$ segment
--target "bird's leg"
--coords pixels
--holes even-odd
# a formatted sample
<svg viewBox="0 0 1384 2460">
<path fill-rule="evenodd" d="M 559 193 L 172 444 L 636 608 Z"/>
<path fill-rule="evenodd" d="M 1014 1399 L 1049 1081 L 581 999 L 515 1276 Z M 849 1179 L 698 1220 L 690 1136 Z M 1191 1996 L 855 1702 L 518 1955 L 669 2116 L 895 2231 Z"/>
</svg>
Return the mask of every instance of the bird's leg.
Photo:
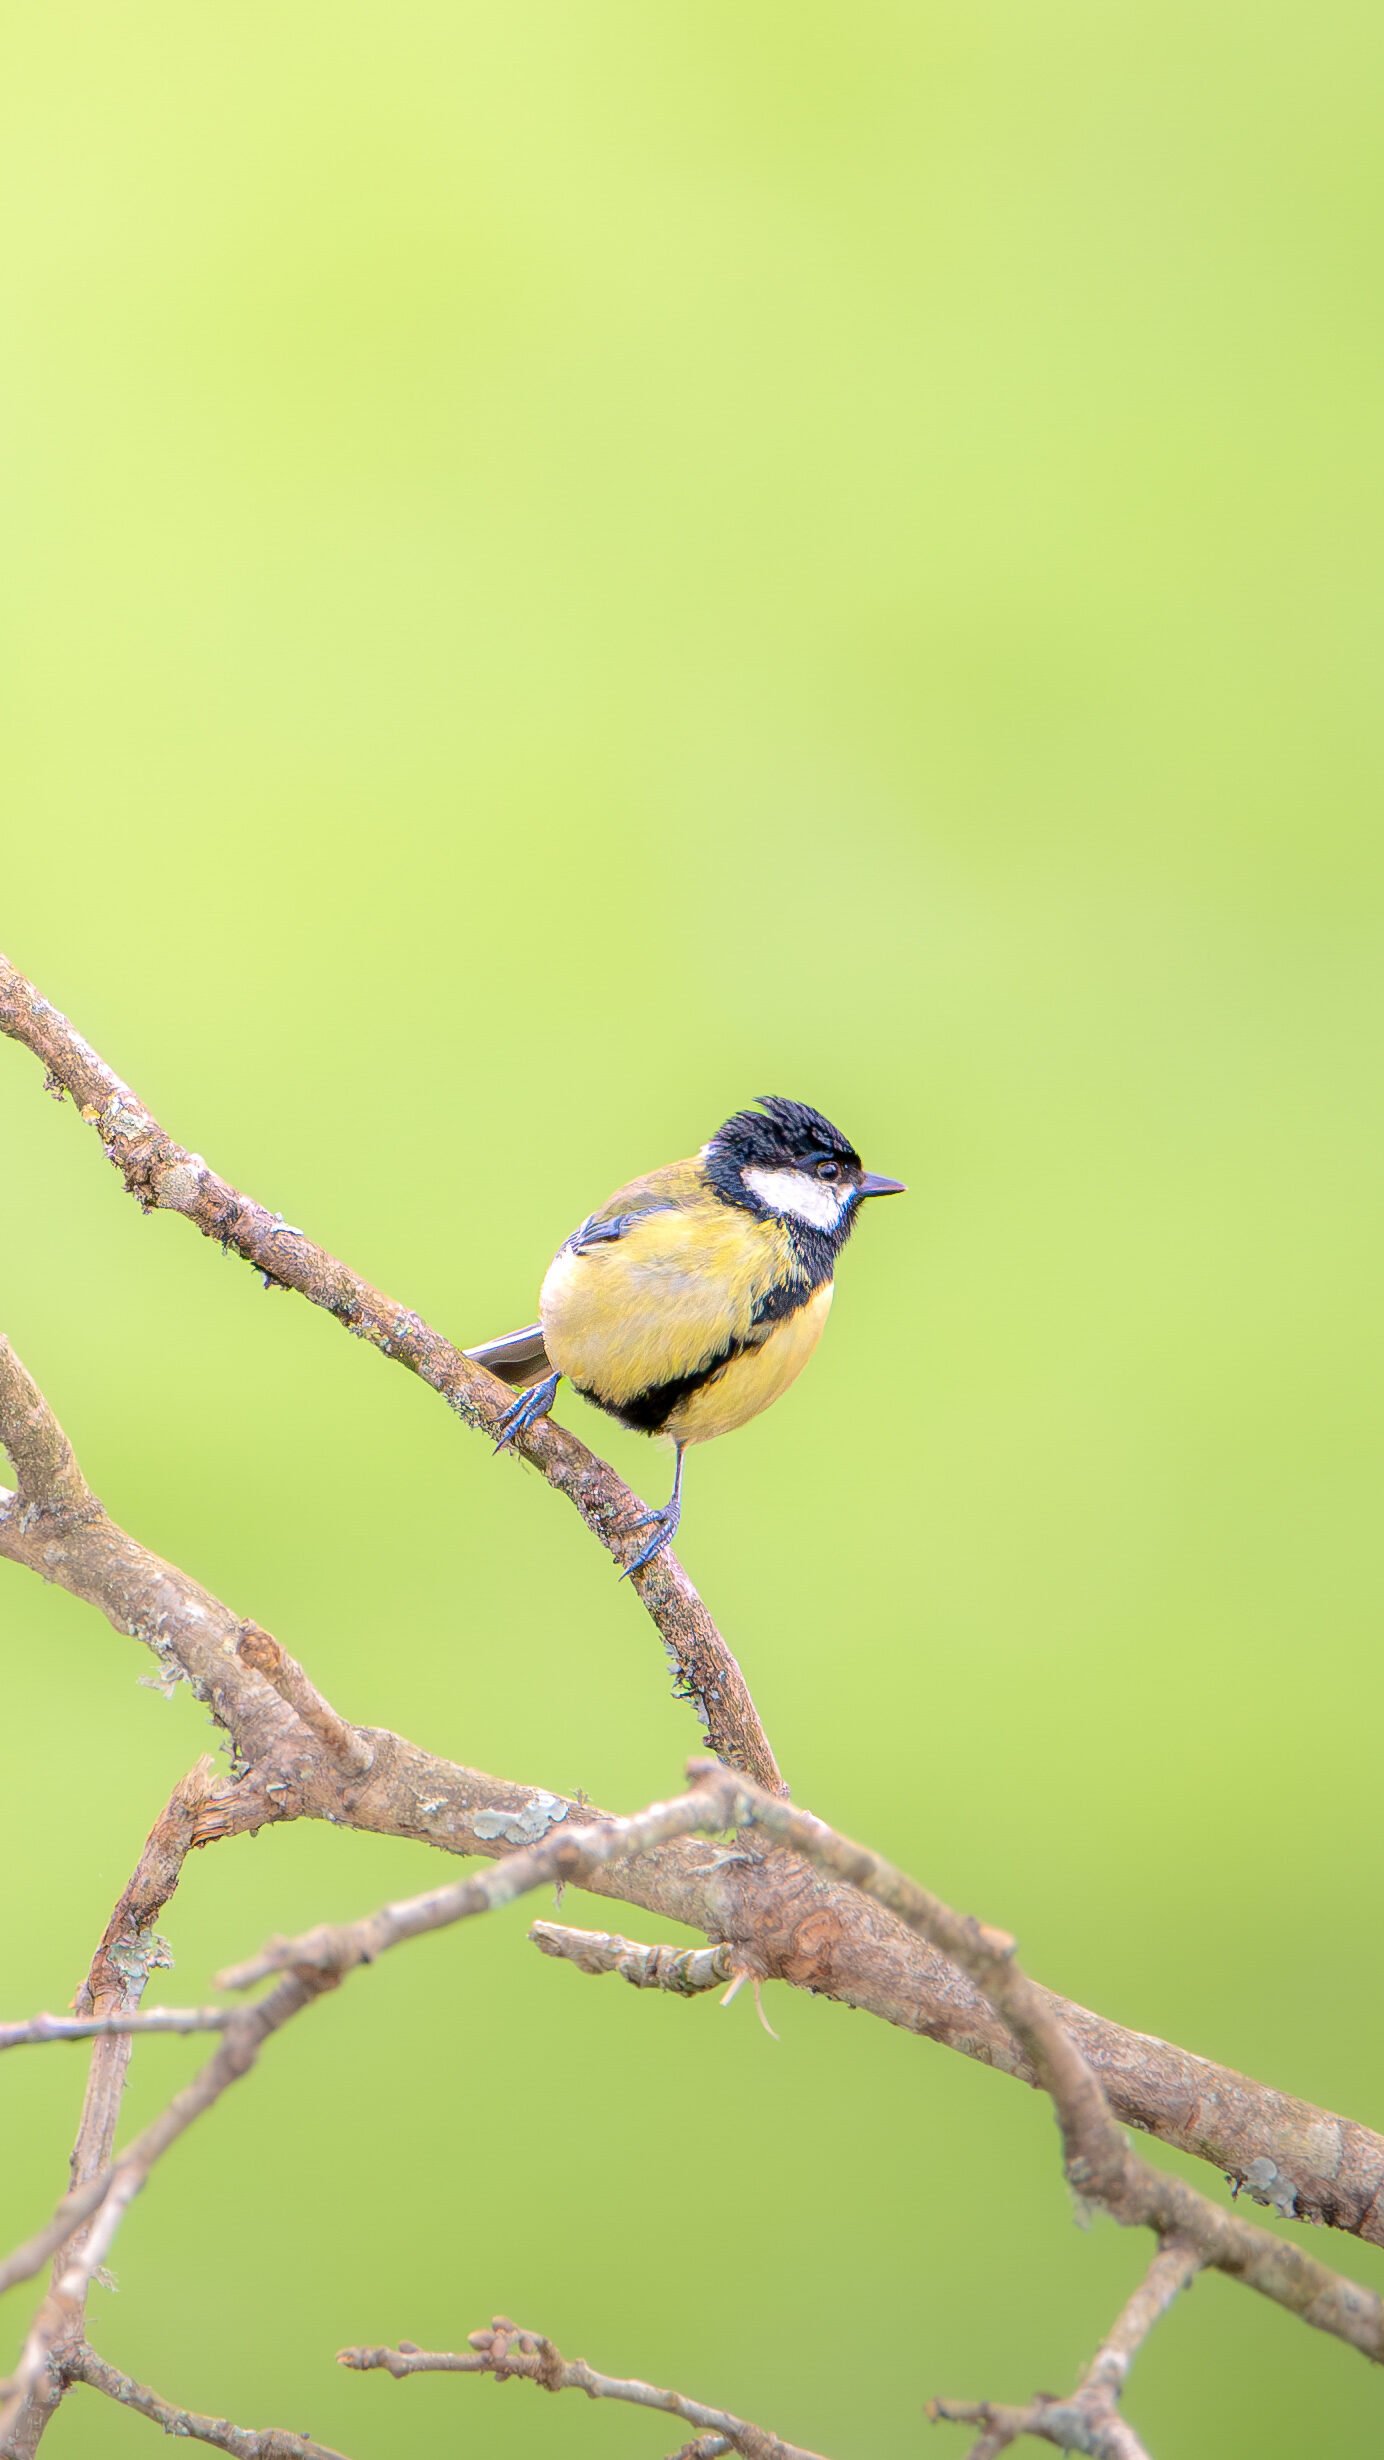
<svg viewBox="0 0 1384 2460">
<path fill-rule="evenodd" d="M 632 1524 L 634 1530 L 651 1527 L 655 1534 L 620 1576 L 625 1579 L 642 1569 L 670 1544 L 678 1529 L 681 1510 L 681 1493 L 684 1459 L 684 1447 L 680 1442 L 676 1447 L 676 1463 L 674 1483 L 669 1502 L 662 1508 L 644 1514 Z"/>
<path fill-rule="evenodd" d="M 518 1435 L 528 1430 L 551 1410 L 560 1380 L 560 1374 L 555 1372 L 541 1383 L 522 1392 L 499 1421 L 494 1451 L 507 1447 Z"/>
</svg>

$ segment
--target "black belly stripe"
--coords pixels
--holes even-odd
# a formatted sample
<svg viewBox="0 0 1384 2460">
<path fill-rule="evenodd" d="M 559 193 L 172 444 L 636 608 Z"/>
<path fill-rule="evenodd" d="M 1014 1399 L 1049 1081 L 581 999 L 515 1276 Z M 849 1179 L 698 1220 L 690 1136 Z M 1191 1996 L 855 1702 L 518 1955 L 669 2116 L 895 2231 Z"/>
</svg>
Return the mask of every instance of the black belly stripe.
<svg viewBox="0 0 1384 2460">
<path fill-rule="evenodd" d="M 618 1402 L 588 1387 L 574 1387 L 587 1399 L 632 1430 L 655 1434 L 661 1431 L 674 1411 L 691 1396 L 701 1390 L 738 1358 L 761 1346 L 766 1334 L 758 1340 L 751 1339 L 732 1342 L 699 1369 L 683 1377 L 666 1380 Z M 758 1302 L 751 1321 L 755 1327 L 774 1325 L 796 1312 L 814 1296 L 822 1283 L 791 1281 L 775 1286 Z"/>
<path fill-rule="evenodd" d="M 728 1347 L 696 1372 L 648 1387 L 639 1393 L 617 1401 L 589 1387 L 575 1387 L 583 1396 L 631 1430 L 654 1434 L 661 1431 L 670 1415 L 683 1401 L 706 1385 L 737 1357 L 754 1344 L 738 1342 Z"/>
</svg>

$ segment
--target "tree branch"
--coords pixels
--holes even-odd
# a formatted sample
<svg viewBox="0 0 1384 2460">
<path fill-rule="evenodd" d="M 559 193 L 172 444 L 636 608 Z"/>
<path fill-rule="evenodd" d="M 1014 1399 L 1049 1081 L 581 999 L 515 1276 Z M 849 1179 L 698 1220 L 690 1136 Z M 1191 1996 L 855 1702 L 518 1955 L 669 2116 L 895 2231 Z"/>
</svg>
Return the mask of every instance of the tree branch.
<svg viewBox="0 0 1384 2460">
<path fill-rule="evenodd" d="M 1299 2247 L 1213 2204 L 1179 2178 L 1153 2168 L 1130 2150 L 1098 2079 L 1069 2034 L 1056 2002 L 1018 1969 L 1012 1938 L 950 1908 L 882 1857 L 833 1831 L 814 1815 L 763 1794 L 741 1779 L 739 1812 L 892 1911 L 969 1975 L 1024 2049 L 1036 2079 L 1053 2103 L 1063 2142 L 1065 2173 L 1079 2196 L 1101 2205 L 1123 2227 L 1148 2227 L 1160 2237 L 1195 2249 L 1204 2264 L 1226 2273 L 1372 2358 L 1384 2363 L 1384 2299 L 1318 2263 Z"/>
<path fill-rule="evenodd" d="M 696 2447 L 705 2460 L 715 2451 L 740 2453 L 744 2460 L 820 2460 L 820 2456 L 788 2442 L 764 2428 L 670 2390 L 633 2378 L 616 2378 L 596 2372 L 584 2359 L 566 2360 L 551 2340 L 498 2315 L 491 2326 L 471 2333 L 467 2352 L 429 2352 L 406 2342 L 395 2348 L 352 2347 L 339 2352 L 338 2363 L 359 2371 L 384 2370 L 397 2379 L 428 2372 L 487 2374 L 497 2381 L 526 2380 L 551 2393 L 577 2389 L 593 2400 L 611 2399 L 672 2415 L 713 2439 Z"/>
<path fill-rule="evenodd" d="M 188 1575 L 139 1544 L 98 1508 L 95 1514 L 30 1520 L 20 1499 L 0 1500 L 0 1554 L 96 1605 L 116 1629 L 150 1646 L 164 1671 L 184 1678 L 228 1733 L 246 1774 L 211 1797 L 199 1813 L 198 1840 L 300 1815 L 425 1842 L 452 1853 L 504 1856 L 591 1812 L 573 1799 L 456 1765 L 383 1728 L 349 1727 L 371 1756 L 367 1773 L 350 1781 L 297 1711 L 240 1652 L 250 1626 Z M 739 1969 L 828 1995 L 1032 2084 L 1036 2069 L 971 1979 L 886 1910 L 820 1875 L 797 1854 L 747 1837 L 732 1854 L 676 1840 L 611 1872 L 592 1872 L 588 1887 L 725 1944 Z M 1384 2135 L 1156 2038 L 1129 2030 L 1055 1994 L 1045 1994 L 1066 2033 L 1099 2076 L 1115 2117 L 1205 2161 L 1278 2211 L 1384 2244 Z M 0 1441 L 7 1440 L 14 1394 L 28 1411 L 33 1387 L 8 1349 L 0 1346 Z"/>
<path fill-rule="evenodd" d="M 218 1979 L 225 1988 L 247 1988 L 276 1974 L 325 1987 L 405 1941 L 506 1903 L 546 1882 L 580 1880 L 679 1834 L 754 1823 L 782 1836 L 821 1867 L 884 1904 L 971 1975 L 1025 2048 L 1059 2119 L 1067 2178 L 1080 2195 L 1101 2204 L 1121 2226 L 1144 2226 L 1273 2300 L 1379 2362 L 1384 2361 L 1384 2300 L 1243 2218 L 1213 2205 L 1179 2179 L 1154 2169 L 1129 2150 L 1096 2078 L 1068 2037 L 1050 1999 L 1019 1970 L 1008 1936 L 958 1914 L 886 1860 L 713 1762 L 692 1763 L 690 1792 L 627 1818 L 563 1832 L 489 1870 L 385 1907 L 358 1921 L 280 1939 Z"/>
<path fill-rule="evenodd" d="M 716 1761 L 695 1762 L 696 1780 L 688 1792 L 628 1817 L 605 1817 L 587 1827 L 561 1828 L 542 1843 L 516 1853 L 507 1860 L 411 1898 L 390 1902 L 362 1919 L 342 1925 L 320 1925 L 300 1935 L 273 1940 L 255 1956 L 217 1976 L 218 1987 L 241 1991 L 282 1972 L 330 1976 L 334 1981 L 410 1939 L 504 1905 L 545 1884 L 587 1884 L 612 1864 L 636 1859 L 673 1837 L 724 1830 L 736 1821 L 742 1781 Z"/>
<path fill-rule="evenodd" d="M 499 1905 L 546 1881 L 592 1879 L 615 1864 L 638 1863 L 680 1836 L 752 1824 L 795 1854 L 881 1907 L 967 1975 L 1015 2039 L 1058 2114 L 1068 2180 L 1124 2225 L 1145 2225 L 1376 2359 L 1384 2358 L 1384 2306 L 1378 2298 L 1139 2160 L 1128 2150 L 1098 2081 L 1068 2034 L 1057 2003 L 1019 1972 L 1008 1937 L 954 1911 L 882 1858 L 714 1761 L 693 1764 L 693 1791 L 627 1819 L 569 1826 L 543 1809 L 544 1842 L 529 1845 L 525 1824 L 514 1823 L 523 1845 L 507 1860 L 346 1925 L 326 1926 L 271 1946 L 222 1979 L 234 1988 L 282 1975 L 265 1997 L 229 2022 L 221 2045 L 207 2065 L 123 2154 L 66 2198 L 52 2224 L 0 2269 L 0 2290 L 24 2277 L 83 2228 L 57 2273 L 50 2303 L 73 2316 L 129 2205 L 159 2157 L 252 2063 L 265 2039 L 348 1972 L 410 1938 Z M 155 1894 L 166 1862 L 178 1863 L 199 1830 L 210 1764 L 202 1764 L 177 1800 L 179 1835 L 154 1854 L 163 1823 L 154 1832 L 132 1889 L 152 1856 Z M 61 2335 L 41 2318 L 22 2357 L 3 2425 L 35 2395 Z M 332 1726 L 329 1758 L 338 1788 L 343 1783 L 341 1742 Z M 712 1868 L 735 1870 L 746 1855 L 717 1850 Z M 986 2429 L 992 2449 L 1006 2422 L 994 2412 Z"/>
<path fill-rule="evenodd" d="M 131 2201 L 164 2151 L 252 2065 L 266 2039 L 360 1963 L 411 1937 L 494 1907 L 552 1879 L 573 1879 L 705 1930 L 712 1947 L 680 1952 L 539 1924 L 540 1945 L 592 1968 L 690 1992 L 723 1977 L 782 1977 L 908 2024 L 1041 2087 L 1057 2115 L 1067 2180 L 1122 2225 L 1152 2229 L 1161 2250 L 1074 2395 L 1018 2408 L 937 2406 L 983 2428 L 975 2460 L 1026 2433 L 1109 2460 L 1143 2460 L 1115 2405 L 1132 2354 L 1173 2296 L 1202 2264 L 1220 2270 L 1372 2357 L 1384 2361 L 1384 2301 L 1135 2156 L 1116 2121 L 1123 2117 L 1210 2160 L 1282 2213 L 1328 2220 L 1384 2244 L 1384 2139 L 1056 1999 L 1020 1972 L 1007 1936 L 959 1915 L 887 1862 L 791 1805 L 736 1664 L 679 1567 L 664 1556 L 637 1578 L 639 1589 L 722 1762 L 694 1764 L 692 1792 L 622 1821 L 452 1765 L 387 1732 L 348 1724 L 281 1645 L 120 1531 L 88 1490 L 55 1417 L 6 1344 L 0 1343 L 0 1439 L 14 1464 L 18 1493 L 0 1495 L 0 1552 L 92 1601 L 193 1685 L 231 1737 L 240 1767 L 219 1791 L 203 1762 L 159 1823 L 96 1958 L 80 2017 L 100 2026 L 70 2192 L 50 2224 L 0 2268 L 0 2290 L 60 2256 L 0 2416 L 0 2452 L 28 2460 L 58 2399 L 92 2359 L 81 2336 L 86 2291 Z M 238 1986 L 279 1974 L 261 2000 L 223 2016 L 221 2044 L 196 2077 L 120 2155 L 111 2157 L 120 2091 L 152 1948 L 132 1981 L 116 1954 L 122 1922 L 141 1939 L 192 1844 L 304 1814 L 498 1858 L 489 1870 L 267 1949 L 227 1977 Z M 178 1147 L 55 1010 L 0 958 L 0 1027 L 44 1059 L 51 1090 L 69 1090 L 141 1205 L 179 1211 L 278 1285 L 296 1289 L 441 1392 L 464 1421 L 492 1432 L 508 1393 L 441 1336 Z M 759 2428 L 650 2387 L 603 2377 L 501 2318 L 465 2355 L 345 2351 L 345 2363 L 510 2375 L 667 2409 L 699 2429 L 689 2455 L 738 2450 L 749 2460 L 812 2460 Z M 560 1428 L 542 1424 L 520 1446 L 621 1562 L 636 1500 L 608 1468 Z M 158 2423 L 264 2460 L 319 2453 L 306 2439 L 190 2418 L 104 2369 Z M 744 1828 L 734 1851 L 693 1844 L 695 1831 Z M 18 2037 L 53 2038 L 54 2019 L 35 2019 Z"/>
<path fill-rule="evenodd" d="M 464 1422 L 492 1436 L 513 1395 L 506 1387 L 423 1321 L 321 1247 L 220 1177 L 197 1155 L 178 1144 L 72 1026 L 7 959 L 0 955 L 0 1029 L 43 1062 L 48 1090 L 69 1094 L 142 1209 L 172 1211 L 251 1264 L 267 1285 L 293 1289 L 441 1394 Z M 681 1566 L 666 1549 L 630 1582 L 654 1622 L 674 1667 L 677 1690 L 695 1706 L 708 1744 L 721 1758 L 776 1793 L 785 1786 L 739 1666 Z M 513 1447 L 571 1502 L 603 1546 L 626 1568 L 641 1542 L 633 1533 L 643 1506 L 612 1469 L 570 1433 L 547 1418 L 515 1439 Z"/>
<path fill-rule="evenodd" d="M 681 1805 L 654 1806 L 626 1831 L 632 1845 L 703 1797 L 709 1826 L 756 1823 L 882 1905 L 966 1971 L 1024 2048 L 1059 2121 L 1066 2177 L 1081 2196 L 1101 2205 L 1119 2225 L 1151 2228 L 1160 2249 L 1070 2401 L 1041 2399 L 1024 2411 L 938 2405 L 933 2413 L 983 2425 L 972 2460 L 989 2460 L 1024 2431 L 1107 2460 L 1147 2460 L 1116 2406 L 1133 2353 L 1173 2298 L 1203 2265 L 1220 2270 L 1372 2358 L 1384 2363 L 1384 2300 L 1236 2214 L 1228 2214 L 1178 2179 L 1154 2169 L 1130 2150 L 1096 2078 L 1068 2037 L 1050 1999 L 1020 1972 L 1009 1937 L 957 1912 L 874 1852 L 708 1761 L 690 1768 L 693 1790 Z M 278 1942 L 221 1981 L 226 1986 L 247 1986 L 279 1971 L 343 1973 L 392 1945 L 513 1894 L 515 1864 L 387 1908 L 362 1922 Z M 575 2387 L 606 2397 L 608 2381 L 563 2360 L 552 2344 L 497 2317 L 492 2331 L 471 2336 L 474 2355 L 377 2349 L 343 2351 L 342 2362 L 363 2369 L 382 2366 L 397 2375 L 428 2371 L 522 2373 L 552 2389 Z M 734 2450 L 766 2455 L 783 2447 L 721 2413 L 691 2412 L 680 2397 L 643 2388 L 633 2395 L 727 2436 Z M 599 1830 L 574 1834 L 517 1858 L 526 1885 L 535 1871 L 560 1872 L 563 1856 L 610 1858 L 611 1838 Z"/>
</svg>

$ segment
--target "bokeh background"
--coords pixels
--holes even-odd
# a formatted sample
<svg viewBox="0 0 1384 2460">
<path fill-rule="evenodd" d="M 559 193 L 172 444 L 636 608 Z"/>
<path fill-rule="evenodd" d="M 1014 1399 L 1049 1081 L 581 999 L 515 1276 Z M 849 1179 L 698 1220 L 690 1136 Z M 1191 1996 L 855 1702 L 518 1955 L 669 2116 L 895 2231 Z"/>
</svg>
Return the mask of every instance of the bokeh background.
<svg viewBox="0 0 1384 2460">
<path fill-rule="evenodd" d="M 782 1409 L 692 1462 L 683 1555 L 741 1657 L 796 1795 L 1018 1936 L 1036 1974 L 1107 2012 L 1379 2124 L 1379 1230 L 1380 16 L 1369 7 L 807 4 L 107 7 L 54 1 L 10 15 L 0 105 L 4 313 L 4 943 L 187 1143 L 465 1341 L 525 1320 L 551 1247 L 616 1182 L 688 1148 L 761 1089 L 811 1098 L 913 1191 L 863 1225 L 819 1360 Z M 644 2416 L 460 2382 L 342 2375 L 343 2341 L 450 2343 L 504 2308 L 608 2368 L 675 2382 L 845 2459 L 917 2452 L 929 2393 L 1015 2397 L 1070 2381 L 1145 2260 L 1142 2243 L 1073 2225 L 1045 2109 L 992 2074 L 830 2005 L 771 1991 L 772 2042 L 751 2007 L 646 1999 L 541 1962 L 523 1940 L 534 1905 L 403 1952 L 298 2025 L 163 2168 L 125 2226 L 92 2333 L 112 2359 L 197 2408 L 306 2427 L 354 2455 L 657 2456 L 677 2438 Z M 476 1764 L 627 1808 L 675 1785 L 695 1733 L 637 1603 L 556 1497 L 466 1435 L 424 1390 L 166 1219 L 143 1220 L 22 1052 L 0 1047 L 2 1314 L 114 1512 L 294 1648 L 341 1707 Z M 209 1732 L 90 1610 L 4 1573 L 4 2012 L 66 2003 L 154 1813 Z M 1141 2359 L 1129 2407 L 1158 2450 L 1195 2460 L 1364 2448 L 1381 2433 L 1381 2386 L 1358 2357 L 1218 2280 L 1188 2299 Z M 358 1911 L 440 1875 L 417 1849 L 302 1826 L 200 1855 L 167 1916 L 180 2001 L 272 1932 Z M 0 2063 L 5 2241 L 36 2225 L 63 2184 L 85 2055 L 51 2048 Z M 53 2429 L 54 2454 L 137 2456 L 153 2430 L 79 2393 Z M 192 2070 L 198 2046 L 158 2039 L 136 2054 L 131 2127 Z M 661 1497 L 664 1459 L 566 1404 L 565 1415 Z M 1384 2287 L 1377 2251 L 1316 2238 L 1314 2250 Z"/>
</svg>

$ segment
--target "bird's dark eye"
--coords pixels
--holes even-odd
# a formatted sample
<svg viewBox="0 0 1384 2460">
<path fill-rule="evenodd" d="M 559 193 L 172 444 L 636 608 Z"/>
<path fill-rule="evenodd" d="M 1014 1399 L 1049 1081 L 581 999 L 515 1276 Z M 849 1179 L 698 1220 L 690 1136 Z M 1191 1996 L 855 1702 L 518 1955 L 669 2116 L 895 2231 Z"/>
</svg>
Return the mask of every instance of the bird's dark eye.
<svg viewBox="0 0 1384 2460">
<path fill-rule="evenodd" d="M 836 1181 L 840 1175 L 840 1166 L 836 1161 L 828 1159 L 819 1162 L 816 1168 L 816 1174 L 818 1178 L 827 1181 Z"/>
</svg>

